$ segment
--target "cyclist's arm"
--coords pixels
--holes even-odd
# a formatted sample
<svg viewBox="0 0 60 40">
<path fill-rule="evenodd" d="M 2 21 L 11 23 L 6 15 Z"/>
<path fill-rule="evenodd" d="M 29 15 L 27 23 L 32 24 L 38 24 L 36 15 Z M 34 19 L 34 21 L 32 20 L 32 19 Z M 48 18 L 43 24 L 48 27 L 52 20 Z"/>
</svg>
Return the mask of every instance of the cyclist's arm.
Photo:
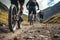
<svg viewBox="0 0 60 40">
<path fill-rule="evenodd" d="M 39 6 L 37 2 L 36 3 L 36 4 L 39 10 Z"/>
<path fill-rule="evenodd" d="M 29 1 L 26 5 L 26 8 L 29 4 Z"/>
</svg>

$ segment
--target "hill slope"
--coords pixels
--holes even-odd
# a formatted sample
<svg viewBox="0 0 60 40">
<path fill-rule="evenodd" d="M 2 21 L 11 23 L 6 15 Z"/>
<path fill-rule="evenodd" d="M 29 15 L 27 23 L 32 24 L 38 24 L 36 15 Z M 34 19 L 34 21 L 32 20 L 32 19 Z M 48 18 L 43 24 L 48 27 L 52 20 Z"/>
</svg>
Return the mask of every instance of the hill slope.
<svg viewBox="0 0 60 40">
<path fill-rule="evenodd" d="M 4 4 L 0 2 L 0 23 L 2 23 L 6 25 L 8 25 L 8 9 Z M 23 14 L 22 18 L 23 18 L 24 21 L 21 23 L 26 24 L 28 23 L 27 20 L 27 15 Z"/>
<path fill-rule="evenodd" d="M 8 7 L 4 5 L 4 4 L 0 2 L 0 9 L 6 10 L 7 12 L 8 8 Z"/>
<path fill-rule="evenodd" d="M 59 2 L 53 6 L 46 9 L 42 10 L 41 14 L 43 14 L 43 16 L 44 22 L 49 23 L 60 23 L 59 19 L 60 21 L 60 2 Z M 40 12 L 39 13 L 40 15 Z"/>
<path fill-rule="evenodd" d="M 8 24 L 7 19 L 8 21 L 8 10 L 7 6 L 6 6 L 2 3 L 0 1 L 0 24 L 3 23 L 4 24 Z"/>
</svg>

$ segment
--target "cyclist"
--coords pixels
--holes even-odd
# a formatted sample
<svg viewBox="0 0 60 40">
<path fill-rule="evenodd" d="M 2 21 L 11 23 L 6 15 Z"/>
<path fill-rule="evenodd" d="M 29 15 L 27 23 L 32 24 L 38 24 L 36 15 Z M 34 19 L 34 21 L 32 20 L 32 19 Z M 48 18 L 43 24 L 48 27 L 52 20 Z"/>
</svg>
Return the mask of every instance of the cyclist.
<svg viewBox="0 0 60 40">
<path fill-rule="evenodd" d="M 36 0 L 29 0 L 27 4 L 26 5 L 26 6 L 29 11 L 28 17 L 28 21 L 29 23 L 29 18 L 32 11 L 33 13 L 35 18 L 33 19 L 36 20 L 36 8 L 35 8 L 37 5 L 39 11 L 39 6 Z"/>
<path fill-rule="evenodd" d="M 17 13 L 19 13 L 19 20 L 17 21 L 18 23 L 18 27 L 21 28 L 19 27 L 20 25 L 19 26 L 20 22 L 24 21 L 23 20 L 21 16 L 21 15 L 23 12 L 23 7 L 25 0 L 9 0 L 11 1 L 11 5 L 15 4 L 14 5 L 17 7 Z M 20 9 L 19 10 L 18 3 L 20 5 Z"/>
<path fill-rule="evenodd" d="M 14 4 L 17 7 L 17 11 L 20 12 L 20 14 L 22 14 L 23 11 L 23 5 L 24 5 L 25 0 L 10 0 L 11 1 L 11 5 Z M 20 4 L 20 9 L 19 10 L 18 3 Z M 20 20 L 23 21 L 23 19 L 20 17 Z M 18 2 L 19 1 L 19 2 Z M 21 15 L 20 15 L 21 16 Z"/>
</svg>

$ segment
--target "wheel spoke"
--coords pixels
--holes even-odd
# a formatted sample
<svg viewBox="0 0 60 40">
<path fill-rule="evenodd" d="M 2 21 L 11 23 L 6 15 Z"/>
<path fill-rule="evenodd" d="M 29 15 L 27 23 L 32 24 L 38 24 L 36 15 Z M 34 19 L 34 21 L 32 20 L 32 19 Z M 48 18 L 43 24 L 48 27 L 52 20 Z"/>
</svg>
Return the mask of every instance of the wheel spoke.
<svg viewBox="0 0 60 40">
<path fill-rule="evenodd" d="M 15 31 L 17 27 L 16 15 L 17 9 L 16 11 L 16 7 L 12 8 L 14 9 L 10 9 L 11 11 L 9 13 L 9 27 L 10 31 Z"/>
</svg>

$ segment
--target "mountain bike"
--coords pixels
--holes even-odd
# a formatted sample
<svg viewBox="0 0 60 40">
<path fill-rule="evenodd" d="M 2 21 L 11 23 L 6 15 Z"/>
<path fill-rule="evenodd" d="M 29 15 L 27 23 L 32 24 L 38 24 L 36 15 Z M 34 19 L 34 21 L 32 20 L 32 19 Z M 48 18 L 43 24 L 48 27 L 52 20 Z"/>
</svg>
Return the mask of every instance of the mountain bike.
<svg viewBox="0 0 60 40">
<path fill-rule="evenodd" d="M 10 31 L 13 32 L 17 29 L 17 25 L 20 30 L 21 21 L 19 19 L 21 18 L 19 17 L 20 15 L 17 10 L 17 8 L 13 3 L 10 7 L 8 17 L 8 22 Z"/>
<path fill-rule="evenodd" d="M 29 21 L 30 25 L 33 25 L 36 20 L 36 16 L 32 13 L 34 12 L 32 12 L 29 17 Z M 38 11 L 39 11 L 39 10 L 38 9 Z M 36 10 L 36 12 L 37 12 L 37 11 Z"/>
</svg>

